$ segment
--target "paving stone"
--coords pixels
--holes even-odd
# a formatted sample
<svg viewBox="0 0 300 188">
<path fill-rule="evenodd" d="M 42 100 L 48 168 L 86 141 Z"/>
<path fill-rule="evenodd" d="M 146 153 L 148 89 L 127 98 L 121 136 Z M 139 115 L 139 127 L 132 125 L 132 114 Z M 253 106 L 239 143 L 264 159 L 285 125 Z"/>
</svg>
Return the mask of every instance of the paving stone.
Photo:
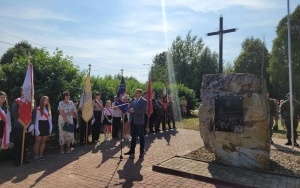
<svg viewBox="0 0 300 188">
<path fill-rule="evenodd" d="M 198 131 L 187 130 L 183 129 L 178 129 L 161 133 L 154 135 L 149 135 L 146 139 L 146 154 L 143 161 L 138 159 L 138 152 L 139 145 L 137 145 L 136 156 L 135 160 L 129 160 L 126 155 L 122 161 L 119 160 L 120 152 L 120 142 L 100 143 L 96 145 L 82 146 L 75 147 L 71 154 L 60 155 L 59 153 L 54 153 L 46 155 L 46 160 L 37 162 L 31 161 L 31 163 L 22 167 L 13 167 L 10 162 L 6 162 L 0 161 L 0 187 L 51 187 L 55 188 L 88 187 L 161 187 L 165 188 L 170 187 L 211 187 L 226 188 L 232 186 L 227 186 L 221 185 L 215 182 L 208 183 L 194 179 L 186 178 L 153 171 L 151 166 L 159 164 L 170 168 L 174 166 L 180 169 L 180 165 L 185 171 L 193 172 L 197 175 L 205 174 L 207 177 L 219 179 L 223 177 L 227 178 L 245 185 L 251 185 L 255 187 L 252 183 L 262 175 L 252 171 L 245 171 L 242 169 L 231 170 L 226 167 L 217 168 L 213 165 L 205 163 L 199 165 L 198 161 L 191 161 L 187 159 L 173 156 L 182 156 L 204 145 L 203 144 Z M 296 181 L 276 175 L 266 175 L 266 179 L 271 179 L 270 187 L 287 187 L 289 181 L 293 181 L 291 185 L 300 187 L 300 181 Z M 123 152 L 128 152 L 130 143 L 129 142 L 123 142 Z M 275 138 L 272 140 L 276 143 L 282 142 L 284 145 L 284 141 Z M 165 138 L 170 138 L 170 145 L 166 147 L 166 142 Z M 102 140 L 104 135 L 101 135 Z"/>
</svg>

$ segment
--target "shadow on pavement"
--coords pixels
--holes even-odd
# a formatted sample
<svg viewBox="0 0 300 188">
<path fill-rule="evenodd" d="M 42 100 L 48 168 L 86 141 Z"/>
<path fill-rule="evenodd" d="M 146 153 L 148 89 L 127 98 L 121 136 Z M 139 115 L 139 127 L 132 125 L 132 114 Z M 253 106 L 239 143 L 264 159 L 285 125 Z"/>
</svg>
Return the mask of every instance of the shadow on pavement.
<svg viewBox="0 0 300 188">
<path fill-rule="evenodd" d="M 100 150 L 100 152 L 102 155 L 102 159 L 100 163 L 96 166 L 96 168 L 100 168 L 103 163 L 104 163 L 113 157 L 118 153 L 120 153 L 121 156 L 121 147 L 120 142 L 112 141 L 108 142 L 102 142 L 93 149 L 92 153 L 98 153 Z M 124 148 L 127 144 L 128 146 L 128 141 L 124 141 L 123 139 L 122 148 L 122 155 L 124 155 Z M 118 157 L 114 158 L 116 159 L 120 158 Z"/>
<path fill-rule="evenodd" d="M 281 151 L 285 153 L 291 153 L 292 151 L 292 149 L 283 145 L 278 145 L 280 144 L 273 143 L 272 146 L 274 146 L 276 150 Z M 296 153 L 300 153 L 299 151 L 295 150 L 294 152 Z M 300 148 L 299 146 L 295 146 L 295 148 Z"/>
<path fill-rule="evenodd" d="M 125 179 L 125 181 L 126 182 L 122 183 L 122 187 L 127 187 L 125 188 L 132 187 L 133 187 L 133 182 L 136 181 L 141 181 L 143 180 L 143 176 L 142 176 L 140 171 L 141 171 L 143 159 L 138 159 L 135 164 L 133 159 L 128 159 L 125 164 L 123 168 L 123 170 L 118 170 L 117 172 L 119 175 L 119 179 Z M 113 186 L 117 186 L 121 184 L 116 184 Z"/>
<path fill-rule="evenodd" d="M 67 165 L 79 159 L 80 156 L 84 155 L 89 152 L 90 152 L 92 146 L 87 146 L 89 147 L 78 147 L 74 148 L 70 154 L 66 154 L 62 155 L 58 153 L 54 153 L 46 155 L 46 159 L 43 161 L 36 161 L 30 160 L 30 164 L 24 164 L 23 167 L 17 167 L 11 164 L 13 164 L 13 163 L 6 161 L 2 163 L 0 163 L 0 169 L 1 173 L 0 180 L 0 185 L 8 181 L 10 181 L 13 183 L 18 183 L 25 180 L 31 175 L 38 173 L 43 172 L 38 178 L 36 178 L 35 182 L 31 185 L 28 187 L 35 187 L 35 185 L 49 175 L 61 169 Z M 54 165 L 49 165 L 49 164 L 53 164 Z"/>
</svg>

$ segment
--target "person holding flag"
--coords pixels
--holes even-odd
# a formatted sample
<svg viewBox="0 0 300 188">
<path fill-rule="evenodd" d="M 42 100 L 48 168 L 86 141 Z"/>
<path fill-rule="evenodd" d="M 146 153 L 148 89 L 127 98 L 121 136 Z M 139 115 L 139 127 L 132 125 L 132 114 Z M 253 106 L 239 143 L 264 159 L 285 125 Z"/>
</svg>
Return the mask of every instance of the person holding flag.
<svg viewBox="0 0 300 188">
<path fill-rule="evenodd" d="M 10 141 L 11 123 L 10 113 L 8 104 L 7 100 L 7 96 L 5 92 L 1 91 L 0 92 L 0 150 L 3 149 L 7 149 Z"/>
<path fill-rule="evenodd" d="M 99 92 L 95 92 L 94 96 L 93 105 L 93 110 L 94 120 L 95 120 L 92 126 L 92 141 L 94 142 L 98 142 L 99 140 L 100 131 L 102 115 L 103 105 L 103 101 L 101 99 L 101 93 Z"/>
<path fill-rule="evenodd" d="M 16 166 L 29 163 L 29 161 L 26 157 L 26 151 L 29 147 L 29 141 L 31 134 L 30 132 L 33 131 L 34 127 L 35 114 L 34 105 L 34 96 L 33 73 L 33 67 L 31 63 L 29 63 L 28 66 L 24 82 L 22 88 L 21 97 L 16 99 L 13 104 L 12 111 L 13 124 L 14 146 L 14 160 Z"/>
</svg>

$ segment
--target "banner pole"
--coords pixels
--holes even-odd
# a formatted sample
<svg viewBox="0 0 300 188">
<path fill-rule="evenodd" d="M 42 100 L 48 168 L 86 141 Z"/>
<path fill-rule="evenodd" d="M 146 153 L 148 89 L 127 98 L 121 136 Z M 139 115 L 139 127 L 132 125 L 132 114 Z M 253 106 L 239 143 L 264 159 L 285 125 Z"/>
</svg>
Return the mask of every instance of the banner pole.
<svg viewBox="0 0 300 188">
<path fill-rule="evenodd" d="M 86 141 L 85 139 L 86 143 L 86 147 L 87 146 L 88 140 L 88 122 L 86 122 Z"/>
<path fill-rule="evenodd" d="M 147 113 L 148 118 L 147 123 L 147 128 L 148 134 L 150 132 L 150 128 L 149 125 L 150 121 L 150 117 Z"/>
<path fill-rule="evenodd" d="M 25 140 L 25 127 L 23 127 L 23 132 L 22 143 L 21 158 L 20 165 L 22 168 L 24 158 L 24 154 Z"/>
<path fill-rule="evenodd" d="M 122 113 L 122 128 L 121 141 L 120 145 L 121 147 L 121 151 L 120 160 L 123 159 L 122 150 L 123 146 L 122 139 L 123 141 L 124 127 L 124 113 Z"/>
</svg>

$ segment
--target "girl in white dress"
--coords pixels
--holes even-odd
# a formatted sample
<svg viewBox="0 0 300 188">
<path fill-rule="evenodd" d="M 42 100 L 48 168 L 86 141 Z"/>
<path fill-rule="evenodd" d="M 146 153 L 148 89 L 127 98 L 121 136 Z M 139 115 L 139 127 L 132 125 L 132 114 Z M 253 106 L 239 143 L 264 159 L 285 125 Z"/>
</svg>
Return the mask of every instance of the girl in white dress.
<svg viewBox="0 0 300 188">
<path fill-rule="evenodd" d="M 11 122 L 10 113 L 7 101 L 7 96 L 5 92 L 0 91 L 0 150 L 3 149 L 7 149 L 9 145 L 10 139 L 11 126 Z"/>
<path fill-rule="evenodd" d="M 43 155 L 43 154 L 48 136 L 51 134 L 53 125 L 52 124 L 52 120 L 51 109 L 48 96 L 42 96 L 40 101 L 40 105 L 36 108 L 36 112 L 35 129 L 35 136 L 34 153 L 35 155 L 34 160 L 43 160 L 45 159 Z"/>
<path fill-rule="evenodd" d="M 111 134 L 112 130 L 112 116 L 111 101 L 109 100 L 107 100 L 105 106 L 104 110 L 103 111 L 103 121 L 104 129 L 105 141 L 109 141 L 110 140 L 109 135 Z"/>
</svg>

